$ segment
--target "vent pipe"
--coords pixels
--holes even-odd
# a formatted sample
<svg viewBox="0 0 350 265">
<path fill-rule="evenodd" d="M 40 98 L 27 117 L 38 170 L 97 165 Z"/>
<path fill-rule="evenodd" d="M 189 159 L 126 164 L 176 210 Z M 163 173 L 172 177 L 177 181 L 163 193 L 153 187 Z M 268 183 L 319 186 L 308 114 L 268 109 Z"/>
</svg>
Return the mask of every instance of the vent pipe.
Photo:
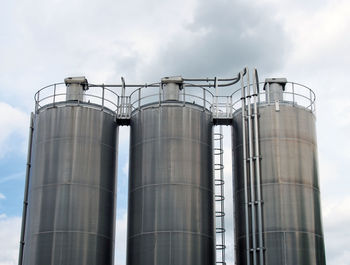
<svg viewBox="0 0 350 265">
<path fill-rule="evenodd" d="M 84 99 L 84 90 L 85 92 L 88 88 L 88 83 L 87 79 L 83 76 L 81 77 L 71 77 L 65 78 L 64 82 L 65 82 L 67 88 L 66 91 L 66 99 L 67 101 L 72 100 L 83 101 Z"/>
</svg>

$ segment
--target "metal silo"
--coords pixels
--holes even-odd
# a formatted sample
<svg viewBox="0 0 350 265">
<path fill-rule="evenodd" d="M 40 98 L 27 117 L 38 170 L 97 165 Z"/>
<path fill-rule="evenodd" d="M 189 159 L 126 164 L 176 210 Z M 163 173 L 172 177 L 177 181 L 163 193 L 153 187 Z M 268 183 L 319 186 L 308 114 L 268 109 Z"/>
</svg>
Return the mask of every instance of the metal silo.
<svg viewBox="0 0 350 265">
<path fill-rule="evenodd" d="M 88 97 L 86 91 L 88 84 L 85 78 L 66 79 L 67 91 L 60 93 L 57 85 L 51 86 L 41 90 L 36 96 L 36 112 L 33 122 L 33 132 L 29 163 L 27 191 L 25 195 L 25 202 L 28 206 L 24 211 L 23 219 L 25 225 L 22 229 L 22 244 L 19 263 L 27 265 L 50 264 L 71 264 L 112 265 L 114 252 L 115 195 L 116 177 L 117 135 L 117 126 L 114 112 L 100 104 L 92 103 L 93 99 L 100 98 L 94 94 Z"/>
<path fill-rule="evenodd" d="M 264 88 L 265 92 L 258 92 L 255 83 L 253 91 L 242 84 L 242 108 L 236 111 L 233 118 L 233 140 L 235 213 L 236 241 L 236 256 L 238 265 L 260 265 L 264 264 L 273 265 L 321 265 L 325 264 L 325 253 L 321 218 L 320 195 L 318 179 L 317 150 L 315 127 L 314 102 L 314 95 L 312 91 L 306 88 L 307 95 L 297 92 L 297 85 L 292 83 L 289 91 L 284 90 L 288 84 L 285 79 L 267 79 Z"/>
<path fill-rule="evenodd" d="M 162 81 L 159 97 L 156 103 L 143 104 L 131 114 L 131 132 L 130 155 L 128 223 L 127 244 L 127 265 L 175 264 L 188 265 L 198 264 L 205 265 L 213 265 L 215 261 L 215 236 L 213 199 L 212 114 L 204 107 L 185 100 L 179 100 L 182 93 L 182 78 L 169 78 Z"/>
</svg>

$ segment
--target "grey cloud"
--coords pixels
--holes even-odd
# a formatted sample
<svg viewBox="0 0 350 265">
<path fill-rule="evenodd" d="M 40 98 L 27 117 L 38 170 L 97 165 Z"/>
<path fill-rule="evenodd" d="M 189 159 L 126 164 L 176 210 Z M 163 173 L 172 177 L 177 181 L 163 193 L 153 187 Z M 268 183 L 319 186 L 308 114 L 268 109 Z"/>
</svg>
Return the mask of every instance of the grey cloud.
<svg viewBox="0 0 350 265">
<path fill-rule="evenodd" d="M 161 36 L 160 32 L 164 32 L 172 26 L 167 23 L 157 24 L 159 20 L 165 20 L 166 16 L 170 17 L 169 22 L 176 21 L 172 17 L 179 15 L 181 8 L 187 4 L 178 5 L 172 1 L 160 1 L 153 0 L 145 2 L 140 0 L 123 2 L 117 1 L 103 0 L 98 2 L 89 0 L 85 1 L 79 0 L 69 2 L 65 1 L 34 1 L 22 1 L 15 4 L 7 3 L 2 6 L 0 21 L 0 55 L 1 59 L 0 68 L 0 91 L 10 102 L 12 98 L 21 99 L 17 104 L 28 111 L 32 109 L 33 103 L 32 96 L 40 87 L 54 82 L 61 82 L 66 76 L 79 75 L 85 75 L 93 82 L 119 82 L 121 75 L 125 75 L 128 80 L 133 79 L 139 69 L 144 57 L 135 44 L 143 42 L 143 36 Z M 176 13 L 169 15 L 162 11 L 168 8 L 176 8 Z M 156 44 L 158 39 L 154 38 Z"/>
<path fill-rule="evenodd" d="M 181 34 L 179 34 L 169 41 L 164 40 L 165 44 L 160 50 L 158 56 L 151 67 L 153 73 L 156 71 L 158 75 L 172 75 L 182 74 L 186 76 L 195 76 L 232 75 L 245 66 L 264 68 L 265 73 L 280 68 L 288 51 L 288 37 L 283 28 L 282 24 L 274 18 L 273 13 L 268 7 L 263 11 L 256 6 L 250 5 L 244 2 L 230 1 L 201 1 L 194 13 L 194 19 L 192 23 L 186 25 L 185 31 Z M 147 74 L 152 75 L 148 70 Z"/>
</svg>

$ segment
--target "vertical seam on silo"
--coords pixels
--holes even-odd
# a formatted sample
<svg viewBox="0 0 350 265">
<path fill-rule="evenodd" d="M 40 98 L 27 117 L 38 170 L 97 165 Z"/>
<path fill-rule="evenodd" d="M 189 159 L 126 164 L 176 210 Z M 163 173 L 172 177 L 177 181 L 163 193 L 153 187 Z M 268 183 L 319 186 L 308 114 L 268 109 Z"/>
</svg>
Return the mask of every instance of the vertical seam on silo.
<svg viewBox="0 0 350 265">
<path fill-rule="evenodd" d="M 142 234 L 144 230 L 143 227 L 143 221 L 144 207 L 144 189 L 142 189 L 142 202 L 141 217 L 141 232 Z"/>
<path fill-rule="evenodd" d="M 284 261 L 285 265 L 287 265 L 287 258 L 286 251 L 287 253 L 286 244 L 286 232 L 283 232 L 283 248 L 284 252 L 283 250 Z"/>
<path fill-rule="evenodd" d="M 169 265 L 173 264 L 172 263 L 172 251 L 171 250 L 172 246 L 171 241 L 172 243 L 172 232 L 170 232 L 170 241 L 169 252 L 170 250 L 169 257 Z"/>
</svg>

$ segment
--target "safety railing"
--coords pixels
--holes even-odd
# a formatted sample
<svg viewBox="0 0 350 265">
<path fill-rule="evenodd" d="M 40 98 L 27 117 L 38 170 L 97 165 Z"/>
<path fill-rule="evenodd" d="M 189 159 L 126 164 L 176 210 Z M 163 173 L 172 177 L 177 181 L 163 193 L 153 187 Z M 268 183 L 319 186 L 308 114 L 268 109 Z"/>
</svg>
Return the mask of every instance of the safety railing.
<svg viewBox="0 0 350 265">
<path fill-rule="evenodd" d="M 308 87 L 304 85 L 298 83 L 292 82 L 287 82 L 284 90 L 282 93 L 282 100 L 278 103 L 284 103 L 291 104 L 294 106 L 298 106 L 307 109 L 313 113 L 316 111 L 316 107 L 315 103 L 316 97 L 314 92 Z M 218 106 L 219 109 L 226 109 L 228 105 L 232 105 L 232 112 L 227 113 L 227 115 L 232 115 L 232 113 L 241 108 L 241 87 L 232 93 L 229 98 L 222 98 Z M 270 100 L 269 93 L 269 85 L 264 82 L 259 82 L 258 103 L 261 104 L 275 104 Z M 253 84 L 249 85 L 250 93 L 253 94 Z"/>
<path fill-rule="evenodd" d="M 68 103 L 89 104 L 91 107 L 109 110 L 119 115 L 124 116 L 128 116 L 130 112 L 130 102 L 129 97 L 122 97 L 110 89 L 102 85 L 98 86 L 89 87 L 89 89 L 81 92 L 80 94 L 75 94 L 77 100 L 68 100 L 67 86 L 63 83 L 56 83 L 42 88 L 34 95 L 35 103 L 35 112 L 37 113 L 41 108 L 50 106 L 54 107 L 60 105 L 64 103 Z"/>
<path fill-rule="evenodd" d="M 179 92 L 178 99 L 176 100 L 172 100 L 166 99 L 163 91 L 161 83 L 155 83 L 153 84 L 147 85 L 140 87 L 133 91 L 130 95 L 130 103 L 132 111 L 139 109 L 144 106 L 156 104 L 160 105 L 163 103 L 175 102 L 184 104 L 191 104 L 199 106 L 204 109 L 211 110 L 215 97 L 213 93 L 208 89 L 204 87 L 197 86 L 195 87 L 190 84 L 186 83 L 182 84 L 182 88 Z"/>
<path fill-rule="evenodd" d="M 233 106 L 232 97 L 230 96 L 216 96 L 212 105 L 210 109 L 213 114 L 213 117 L 216 118 L 220 119 L 221 118 L 223 119 L 232 118 L 234 110 Z"/>
<path fill-rule="evenodd" d="M 120 85 L 88 85 L 88 90 L 84 91 L 81 95 L 77 95 L 80 100 L 73 101 L 83 104 L 88 104 L 92 107 L 104 109 L 114 112 L 117 117 L 123 119 L 129 119 L 132 111 L 139 109 L 147 105 L 160 104 L 167 102 L 175 102 L 174 100 L 168 100 L 164 98 L 164 94 L 161 82 L 140 86 L 132 85 L 133 91 L 129 94 L 121 96 L 110 88 L 121 87 Z M 228 119 L 232 118 L 235 111 L 241 108 L 241 88 L 236 89 L 234 92 L 228 95 L 221 95 L 216 96 L 213 87 L 206 87 L 199 85 L 185 82 L 182 85 L 177 102 L 186 105 L 195 105 L 212 112 L 215 119 Z M 292 82 L 287 82 L 284 89 L 282 99 L 279 103 L 286 103 L 305 108 L 315 113 L 315 93 L 308 87 L 298 83 Z M 38 112 L 43 106 L 51 106 L 62 105 L 63 102 L 72 103 L 72 100 L 67 100 L 67 89 L 64 83 L 57 83 L 45 87 L 39 90 L 35 95 L 35 111 Z M 263 82 L 259 82 L 260 89 L 258 95 L 259 104 L 272 104 L 275 102 L 270 102 L 269 91 L 269 86 Z M 253 87 L 253 83 L 249 87 L 252 95 Z"/>
</svg>

